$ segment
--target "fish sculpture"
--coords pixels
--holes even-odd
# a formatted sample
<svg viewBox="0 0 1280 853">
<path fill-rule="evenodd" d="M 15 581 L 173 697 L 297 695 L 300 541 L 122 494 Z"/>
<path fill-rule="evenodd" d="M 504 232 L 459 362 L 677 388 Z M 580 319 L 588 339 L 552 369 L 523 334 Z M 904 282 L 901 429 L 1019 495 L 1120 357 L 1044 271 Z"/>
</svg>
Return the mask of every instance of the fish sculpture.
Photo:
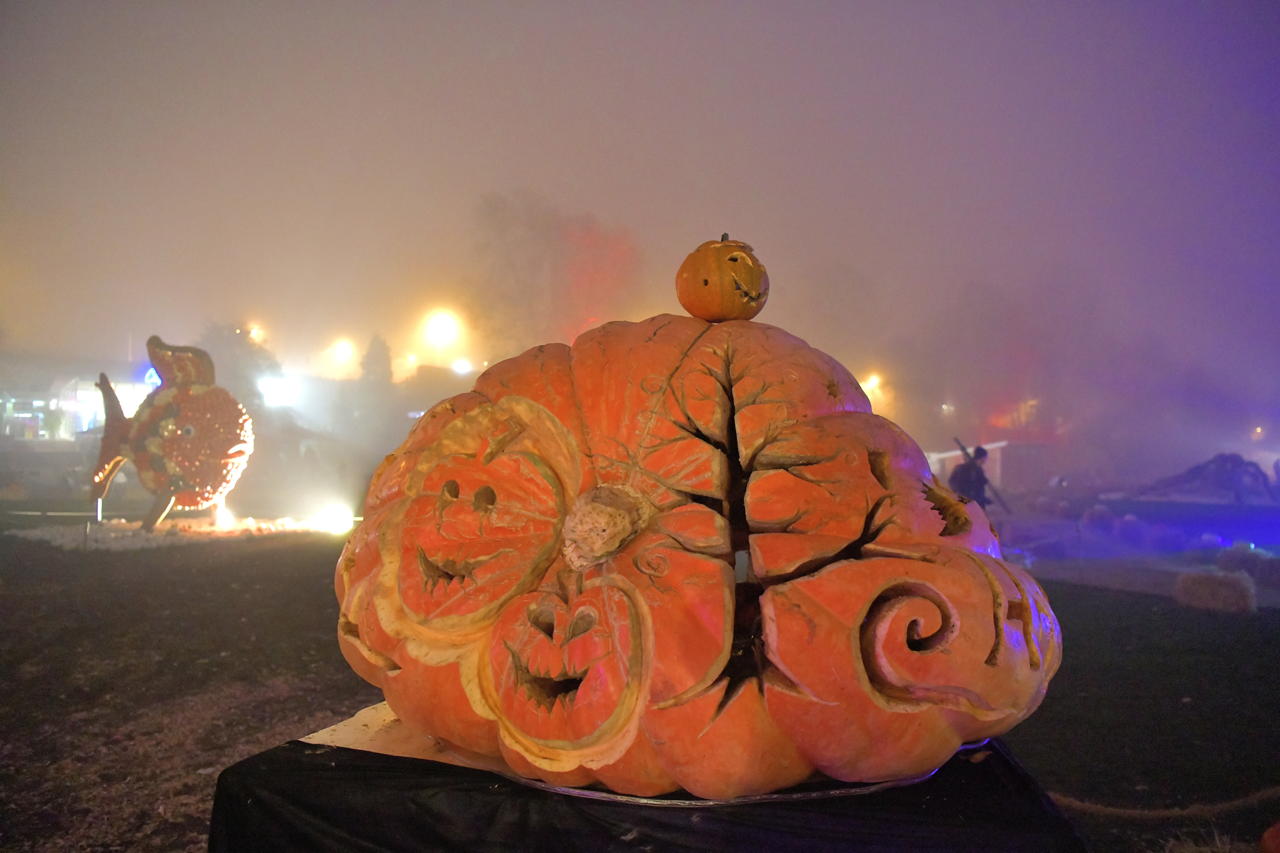
<svg viewBox="0 0 1280 853">
<path fill-rule="evenodd" d="M 215 385 L 214 365 L 208 353 L 200 348 L 168 345 L 154 335 L 146 342 L 149 358 L 162 383 L 142 401 L 132 419 L 125 416 L 116 393 L 105 373 L 100 375 L 97 385 L 103 396 L 106 419 L 100 453 L 91 480 L 91 498 L 102 499 L 106 494 L 113 478 L 127 460 L 134 464 L 141 484 L 156 497 L 141 527 L 151 532 L 171 509 L 204 509 L 221 500 L 232 490 L 246 467 L 254 445 L 253 423 L 244 408 L 227 390 Z"/>
</svg>

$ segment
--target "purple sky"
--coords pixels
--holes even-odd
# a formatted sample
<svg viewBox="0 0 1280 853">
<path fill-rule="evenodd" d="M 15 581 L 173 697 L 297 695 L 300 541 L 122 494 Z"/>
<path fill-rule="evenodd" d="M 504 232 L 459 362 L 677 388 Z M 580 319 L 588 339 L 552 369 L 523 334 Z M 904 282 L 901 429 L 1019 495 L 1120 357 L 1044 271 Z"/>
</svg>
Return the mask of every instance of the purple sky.
<svg viewBox="0 0 1280 853">
<path fill-rule="evenodd" d="M 1227 408 L 1254 407 L 1280 429 L 1280 5 L 1270 2 L 1016 2 L 594 3 L 52 2 L 0 2 L 0 348 L 118 358 L 152 332 L 187 343 L 210 322 L 261 321 L 283 360 L 302 360 L 344 333 L 362 343 L 377 331 L 400 350 L 426 309 L 451 301 L 535 342 L 563 335 L 546 304 L 567 304 L 553 261 L 568 225 L 587 229 L 635 267 L 607 280 L 582 317 L 635 318 L 678 309 L 671 279 L 687 251 L 724 231 L 752 243 L 772 274 L 771 302 L 761 317 L 840 357 L 857 375 L 880 369 L 903 398 L 979 393 L 1015 360 L 1043 361 L 1065 388 L 1177 395 L 1185 406 L 1209 384 Z M 947 328 L 967 316 L 975 328 Z"/>
</svg>

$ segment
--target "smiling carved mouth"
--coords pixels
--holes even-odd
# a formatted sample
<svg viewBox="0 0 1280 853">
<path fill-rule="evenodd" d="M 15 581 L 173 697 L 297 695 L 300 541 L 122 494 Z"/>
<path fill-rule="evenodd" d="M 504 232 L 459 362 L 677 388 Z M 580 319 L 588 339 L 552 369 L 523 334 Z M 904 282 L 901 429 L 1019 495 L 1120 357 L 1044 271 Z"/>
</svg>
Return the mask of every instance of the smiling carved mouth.
<svg viewBox="0 0 1280 853">
<path fill-rule="evenodd" d="M 731 276 L 735 290 L 739 293 L 740 297 L 744 303 L 754 304 L 760 301 L 761 296 L 758 294 L 753 295 L 741 285 L 735 276 Z"/>
<path fill-rule="evenodd" d="M 586 670 L 576 673 L 562 672 L 557 676 L 534 674 L 522 661 L 514 649 L 508 644 L 507 648 L 511 656 L 517 686 L 522 688 L 528 697 L 537 704 L 550 711 L 557 701 L 563 700 L 567 706 L 571 705 L 586 675 Z"/>
<path fill-rule="evenodd" d="M 417 546 L 417 562 L 426 588 L 433 592 L 440 583 L 447 585 L 460 579 L 465 585 L 470 583 L 475 570 L 492 559 L 495 555 L 473 560 L 456 561 L 450 558 L 437 562 L 427 557 L 422 547 Z"/>
</svg>

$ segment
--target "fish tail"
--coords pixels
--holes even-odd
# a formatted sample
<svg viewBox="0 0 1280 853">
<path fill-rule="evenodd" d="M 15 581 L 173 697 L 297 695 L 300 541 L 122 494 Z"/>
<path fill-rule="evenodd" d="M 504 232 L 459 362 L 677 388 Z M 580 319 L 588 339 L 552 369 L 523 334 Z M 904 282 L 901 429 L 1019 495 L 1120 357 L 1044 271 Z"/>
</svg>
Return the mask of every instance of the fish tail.
<svg viewBox="0 0 1280 853">
<path fill-rule="evenodd" d="M 105 496 L 113 478 L 125 461 L 123 453 L 130 429 L 130 420 L 124 416 L 118 397 L 107 376 L 103 373 L 96 384 L 102 394 L 106 418 L 99 456 L 92 474 L 91 484 L 91 499 L 100 499 Z"/>
</svg>

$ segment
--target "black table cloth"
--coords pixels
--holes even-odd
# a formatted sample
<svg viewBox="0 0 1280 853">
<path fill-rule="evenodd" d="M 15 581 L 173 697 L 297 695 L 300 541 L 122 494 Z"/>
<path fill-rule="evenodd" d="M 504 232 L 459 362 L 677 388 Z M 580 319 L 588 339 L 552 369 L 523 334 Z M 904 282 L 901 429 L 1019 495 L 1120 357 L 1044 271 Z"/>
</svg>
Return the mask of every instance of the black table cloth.
<svg viewBox="0 0 1280 853">
<path fill-rule="evenodd" d="M 216 853 L 267 851 L 553 850 L 558 851 L 656 850 L 857 851 L 1078 851 L 1086 849 L 1072 828 L 999 741 L 960 753 L 925 781 L 851 796 L 861 788 L 834 782 L 809 783 L 780 793 L 788 797 L 725 805 L 651 805 L 621 800 L 585 798 L 525 785 L 491 773 L 426 760 L 292 741 L 224 769 L 217 782 L 208 846 Z M 659 799 L 688 803 L 687 795 Z"/>
</svg>

